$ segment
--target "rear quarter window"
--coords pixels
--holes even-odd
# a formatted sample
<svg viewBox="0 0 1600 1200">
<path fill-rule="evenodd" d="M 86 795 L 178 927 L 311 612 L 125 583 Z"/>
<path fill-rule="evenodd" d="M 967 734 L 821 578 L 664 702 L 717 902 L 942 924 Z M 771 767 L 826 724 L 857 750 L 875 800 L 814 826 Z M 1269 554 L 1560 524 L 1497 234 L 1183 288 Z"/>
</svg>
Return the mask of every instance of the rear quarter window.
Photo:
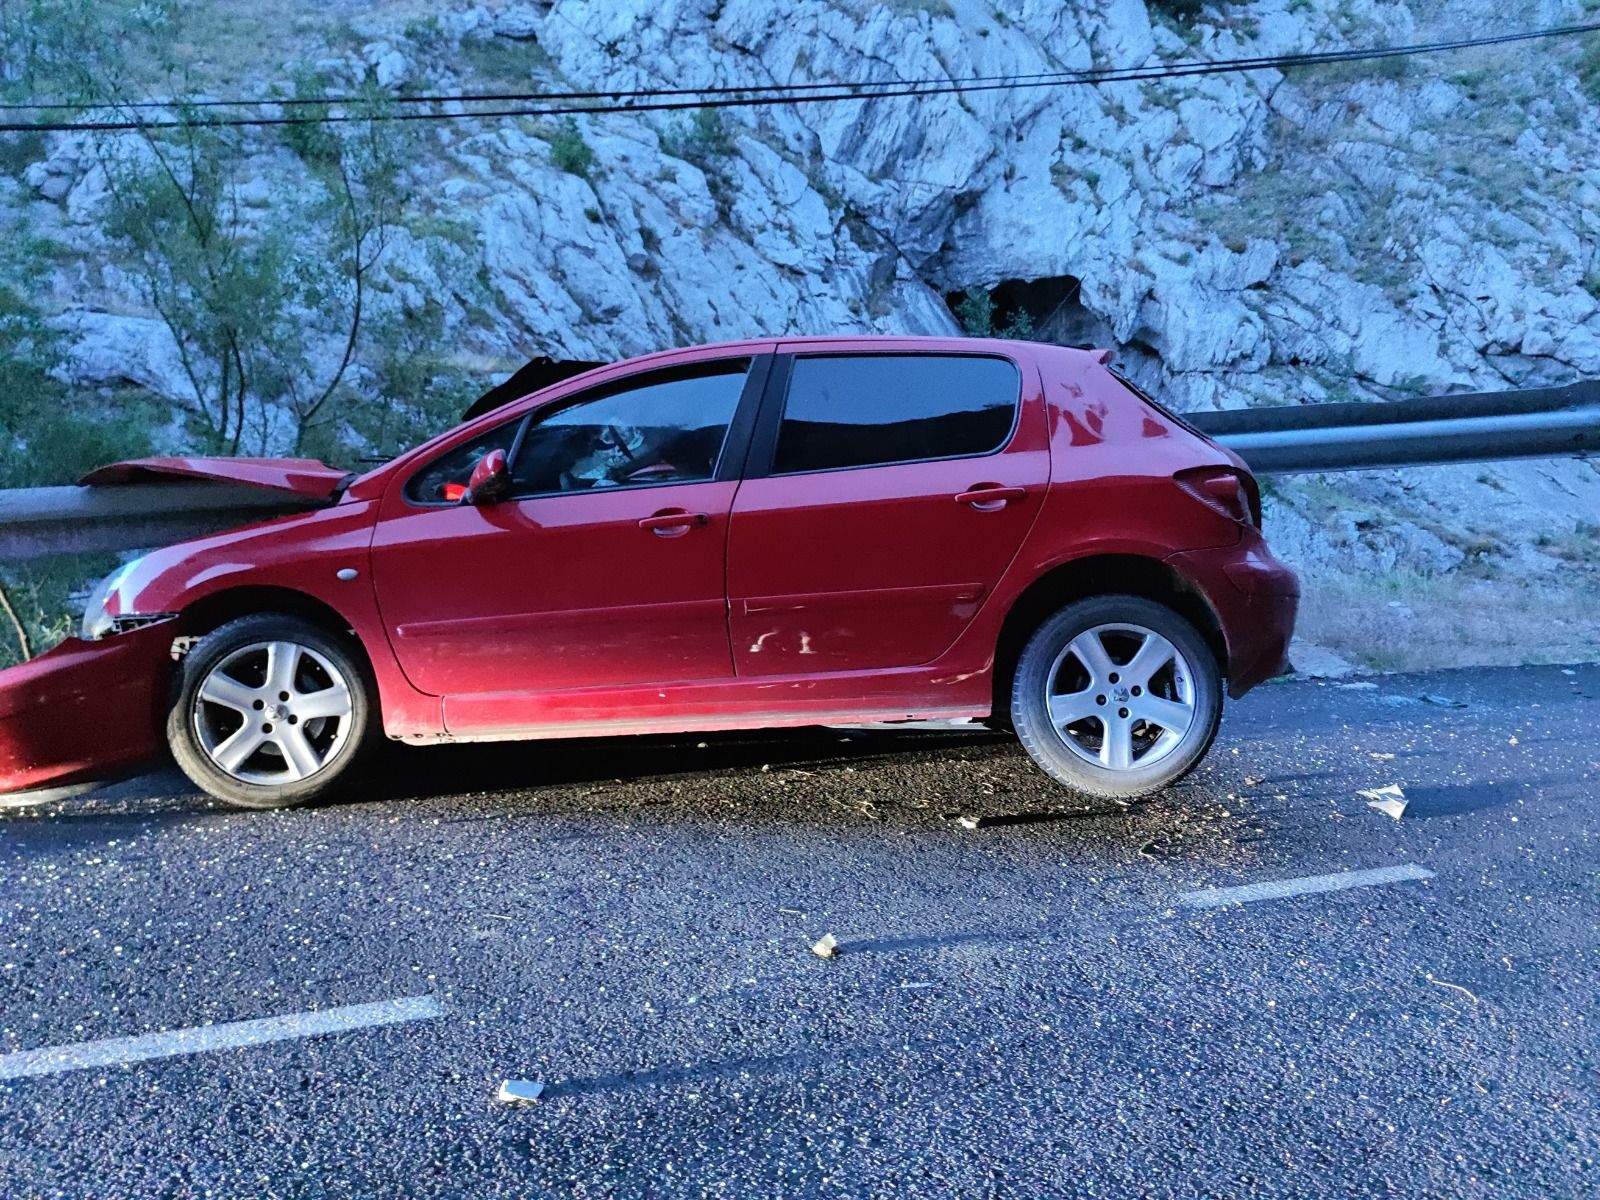
<svg viewBox="0 0 1600 1200">
<path fill-rule="evenodd" d="M 786 474 L 985 455 L 1004 448 L 1015 426 L 1020 397 L 1020 372 L 1008 358 L 972 355 L 821 355 L 796 357 L 792 365 L 773 464 L 774 474 Z"/>
</svg>

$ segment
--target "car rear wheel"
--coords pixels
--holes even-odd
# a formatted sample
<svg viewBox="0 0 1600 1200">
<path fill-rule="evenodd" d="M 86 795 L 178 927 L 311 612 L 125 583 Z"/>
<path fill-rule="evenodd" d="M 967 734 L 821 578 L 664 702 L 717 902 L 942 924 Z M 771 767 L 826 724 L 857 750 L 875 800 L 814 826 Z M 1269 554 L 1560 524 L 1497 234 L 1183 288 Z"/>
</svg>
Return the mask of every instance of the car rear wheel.
<svg viewBox="0 0 1600 1200">
<path fill-rule="evenodd" d="M 284 808 L 326 795 L 344 780 L 367 748 L 373 709 L 367 675 L 360 661 L 339 638 L 302 619 L 280 615 L 257 615 L 230 622 L 202 638 L 185 657 L 179 693 L 168 717 L 168 739 L 179 766 L 203 790 L 233 805 L 248 808 Z"/>
<path fill-rule="evenodd" d="M 1014 677 L 1010 714 L 1019 737 L 1032 759 L 1057 781 L 1082 792 L 1105 798 L 1129 798 L 1154 792 L 1177 781 L 1198 763 L 1214 739 L 1220 720 L 1222 688 L 1218 663 L 1202 637 L 1188 621 L 1161 604 L 1135 596 L 1102 596 L 1071 603 L 1042 624 L 1024 646 Z"/>
</svg>

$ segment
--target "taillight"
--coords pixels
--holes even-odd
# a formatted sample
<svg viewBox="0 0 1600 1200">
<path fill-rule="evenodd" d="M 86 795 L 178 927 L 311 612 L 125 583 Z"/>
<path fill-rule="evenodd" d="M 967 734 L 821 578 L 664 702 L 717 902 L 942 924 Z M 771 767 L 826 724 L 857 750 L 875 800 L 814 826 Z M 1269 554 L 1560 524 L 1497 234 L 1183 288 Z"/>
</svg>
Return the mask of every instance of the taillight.
<svg viewBox="0 0 1600 1200">
<path fill-rule="evenodd" d="M 1261 523 L 1259 491 L 1254 479 L 1247 474 L 1228 467 L 1198 467 L 1177 472 L 1174 476 L 1175 482 L 1188 493 L 1228 519 L 1259 528 Z"/>
</svg>

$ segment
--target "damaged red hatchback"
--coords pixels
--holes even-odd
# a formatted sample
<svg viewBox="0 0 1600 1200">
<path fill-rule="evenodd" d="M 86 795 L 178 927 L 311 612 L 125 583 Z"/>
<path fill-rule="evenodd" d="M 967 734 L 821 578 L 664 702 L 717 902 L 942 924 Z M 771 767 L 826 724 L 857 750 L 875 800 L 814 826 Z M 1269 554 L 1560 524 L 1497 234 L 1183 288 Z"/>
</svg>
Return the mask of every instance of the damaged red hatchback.
<svg viewBox="0 0 1600 1200">
<path fill-rule="evenodd" d="M 932 718 L 981 718 L 1013 727 L 1037 764 L 1062 783 L 1099 796 L 1134 797 L 1175 781 L 1199 761 L 1218 730 L 1223 690 L 1236 697 L 1281 670 L 1297 604 L 1298 583 L 1262 542 L 1258 488 L 1243 462 L 1143 396 L 1107 368 L 1108 353 L 999 341 L 857 337 L 760 341 L 672 351 L 592 370 L 490 411 L 359 478 L 306 461 L 164 460 L 106 468 L 91 483 L 182 472 L 278 488 L 324 506 L 156 551 L 122 566 L 93 593 L 81 637 L 0 676 L 0 793 L 105 776 L 170 750 L 188 776 L 209 793 L 249 808 L 295 804 L 350 784 L 380 736 L 412 743 L 672 732 Z"/>
</svg>

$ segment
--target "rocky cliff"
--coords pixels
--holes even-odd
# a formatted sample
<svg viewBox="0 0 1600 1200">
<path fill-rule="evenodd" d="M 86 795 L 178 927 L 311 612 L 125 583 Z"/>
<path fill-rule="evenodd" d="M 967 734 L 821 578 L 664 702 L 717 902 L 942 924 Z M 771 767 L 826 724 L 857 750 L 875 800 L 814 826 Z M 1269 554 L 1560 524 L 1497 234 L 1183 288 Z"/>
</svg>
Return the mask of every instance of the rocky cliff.
<svg viewBox="0 0 1600 1200">
<path fill-rule="evenodd" d="M 1134 376 L 1176 408 L 1196 409 L 1532 386 L 1600 375 L 1600 48 L 1574 39 L 1408 59 L 1168 80 L 685 113 L 450 121 L 429 125 L 404 167 L 408 203 L 388 222 L 369 279 L 368 330 L 428 317 L 427 334 L 485 383 L 532 354 L 600 360 L 696 341 L 827 331 L 958 333 L 961 298 L 988 293 L 997 326 L 1115 347 Z M 555 3 L 341 4 L 238 45 L 205 47 L 195 69 L 219 95 L 259 94 L 310 65 L 335 89 L 471 91 L 511 83 L 538 90 L 992 76 L 1410 42 L 1579 21 L 1584 5 L 1281 0 L 1205 5 L 1043 0 L 729 0 L 559 0 Z M 1600 655 L 1600 469 L 1577 461 L 1272 480 L 1268 533 L 1317 585 L 1306 615 L 1312 637 L 1376 666 Z M 0 186 L 0 197 L 53 252 L 34 294 L 67 343 L 56 373 L 80 389 L 139 387 L 177 414 L 155 437 L 173 448 L 193 436 L 181 417 L 202 400 L 145 282 L 122 266 L 107 228 L 106 135 L 54 134 Z M 250 133 L 233 185 L 242 212 L 267 215 L 320 185 L 276 131 Z M 387 342 L 363 335 L 339 397 L 404 407 L 378 357 Z M 284 450 L 291 424 L 271 417 L 285 399 L 265 391 L 246 450 Z M 310 328 L 309 370 L 339 357 L 344 331 Z M 335 420 L 331 434 L 356 453 L 372 435 L 357 422 Z"/>
</svg>

